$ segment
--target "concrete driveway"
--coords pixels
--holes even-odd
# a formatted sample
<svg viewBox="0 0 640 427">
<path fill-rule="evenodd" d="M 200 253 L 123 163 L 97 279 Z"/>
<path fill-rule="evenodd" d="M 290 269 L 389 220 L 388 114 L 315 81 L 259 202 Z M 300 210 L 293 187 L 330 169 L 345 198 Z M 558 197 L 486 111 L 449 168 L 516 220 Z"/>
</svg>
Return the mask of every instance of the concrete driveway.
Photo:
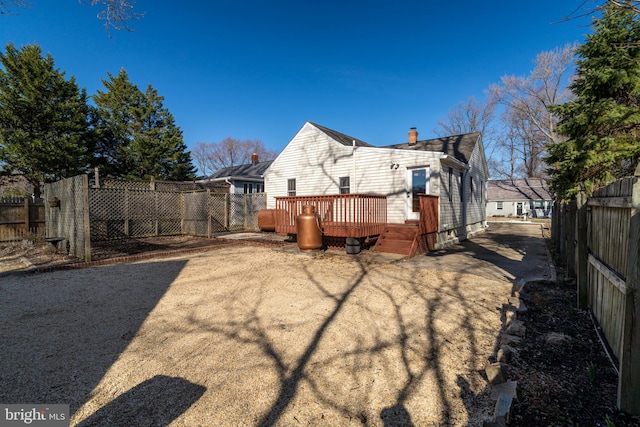
<svg viewBox="0 0 640 427">
<path fill-rule="evenodd" d="M 495 280 L 507 280 L 515 284 L 532 280 L 555 280 L 555 270 L 543 237 L 542 225 L 538 223 L 512 222 L 491 222 L 485 233 L 477 235 L 470 239 L 445 250 L 432 252 L 424 256 L 415 258 L 408 261 L 416 266 L 433 268 L 443 271 L 471 274 Z"/>
</svg>

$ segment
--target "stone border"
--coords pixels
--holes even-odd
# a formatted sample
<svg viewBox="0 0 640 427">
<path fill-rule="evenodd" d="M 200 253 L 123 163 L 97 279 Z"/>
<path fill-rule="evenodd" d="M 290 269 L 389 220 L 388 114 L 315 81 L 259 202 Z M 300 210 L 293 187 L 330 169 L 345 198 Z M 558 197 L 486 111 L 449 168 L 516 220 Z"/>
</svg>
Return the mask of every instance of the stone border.
<svg viewBox="0 0 640 427">
<path fill-rule="evenodd" d="M 512 293 L 508 303 L 503 305 L 504 318 L 503 327 L 500 333 L 500 342 L 496 357 L 496 362 L 490 364 L 484 369 L 491 391 L 491 399 L 496 401 L 493 412 L 493 416 L 491 420 L 483 422 L 483 427 L 492 427 L 505 426 L 511 422 L 513 400 L 518 399 L 517 382 L 509 380 L 509 363 L 516 357 L 518 352 L 514 347 L 524 339 L 526 334 L 526 327 L 522 321 L 518 320 L 518 313 L 525 313 L 528 309 L 524 301 L 530 298 L 524 291 L 527 283 L 540 281 L 536 280 L 521 280 Z"/>
</svg>

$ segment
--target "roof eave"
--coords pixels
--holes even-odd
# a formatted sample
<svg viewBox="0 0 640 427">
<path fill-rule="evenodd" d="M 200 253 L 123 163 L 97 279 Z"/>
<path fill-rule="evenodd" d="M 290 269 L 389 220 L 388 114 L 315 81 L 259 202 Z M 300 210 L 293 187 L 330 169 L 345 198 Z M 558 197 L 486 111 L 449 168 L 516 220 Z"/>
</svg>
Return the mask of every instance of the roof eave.
<svg viewBox="0 0 640 427">
<path fill-rule="evenodd" d="M 450 166 L 452 166 L 458 169 L 462 169 L 466 171 L 470 169 L 469 165 L 461 161 L 450 155 L 441 153 L 440 160 L 441 162 Z"/>
</svg>

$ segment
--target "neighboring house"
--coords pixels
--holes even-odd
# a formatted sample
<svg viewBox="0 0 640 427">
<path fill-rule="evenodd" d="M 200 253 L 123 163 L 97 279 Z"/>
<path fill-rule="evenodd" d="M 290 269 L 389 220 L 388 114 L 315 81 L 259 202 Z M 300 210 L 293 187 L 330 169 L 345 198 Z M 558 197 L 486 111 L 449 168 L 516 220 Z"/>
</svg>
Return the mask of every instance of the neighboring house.
<svg viewBox="0 0 640 427">
<path fill-rule="evenodd" d="M 531 217 L 550 217 L 554 198 L 546 180 L 539 178 L 529 178 L 525 179 L 503 180 L 490 180 L 488 184 L 487 197 L 487 216 L 515 217 L 519 217 L 525 214 Z"/>
<path fill-rule="evenodd" d="M 254 153 L 252 157 L 252 163 L 224 168 L 219 170 L 204 180 L 214 182 L 227 182 L 230 186 L 229 193 L 234 194 L 263 193 L 265 188 L 264 181 L 264 174 L 268 167 L 271 165 L 272 161 L 268 161 L 258 162 L 258 156 Z"/>
<path fill-rule="evenodd" d="M 11 175 L 0 176 L 0 198 L 4 197 L 8 198 L 15 197 L 30 197 L 33 193 L 33 187 L 23 175 L 19 174 L 9 174 Z"/>
<path fill-rule="evenodd" d="M 386 195 L 387 199 L 387 222 L 397 224 L 419 219 L 417 194 L 423 193 L 439 196 L 439 223 L 438 246 L 463 239 L 480 230 L 486 225 L 485 206 L 486 186 L 488 174 L 482 141 L 479 133 L 467 134 L 427 140 L 418 140 L 418 131 L 411 127 L 408 142 L 382 147 L 373 146 L 358 139 L 307 121 L 266 171 L 264 175 L 267 198 L 267 207 L 274 208 L 276 196 L 302 196 L 350 193 Z"/>
</svg>

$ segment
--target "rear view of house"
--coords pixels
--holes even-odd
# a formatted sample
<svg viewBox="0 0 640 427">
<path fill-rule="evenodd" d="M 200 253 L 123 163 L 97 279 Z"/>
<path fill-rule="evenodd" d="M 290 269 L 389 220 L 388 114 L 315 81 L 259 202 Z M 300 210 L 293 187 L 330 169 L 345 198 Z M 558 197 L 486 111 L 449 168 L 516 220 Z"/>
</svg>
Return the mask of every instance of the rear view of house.
<svg viewBox="0 0 640 427">
<path fill-rule="evenodd" d="M 407 141 L 399 144 L 377 147 L 358 139 L 307 121 L 264 173 L 268 208 L 276 208 L 276 198 L 290 196 L 346 195 L 346 194 L 380 196 L 386 199 L 385 221 L 394 225 L 419 220 L 419 194 L 438 196 L 437 248 L 462 239 L 484 228 L 486 187 L 488 175 L 481 137 L 479 133 L 474 133 L 419 141 L 417 129 L 409 129 Z"/>
</svg>

